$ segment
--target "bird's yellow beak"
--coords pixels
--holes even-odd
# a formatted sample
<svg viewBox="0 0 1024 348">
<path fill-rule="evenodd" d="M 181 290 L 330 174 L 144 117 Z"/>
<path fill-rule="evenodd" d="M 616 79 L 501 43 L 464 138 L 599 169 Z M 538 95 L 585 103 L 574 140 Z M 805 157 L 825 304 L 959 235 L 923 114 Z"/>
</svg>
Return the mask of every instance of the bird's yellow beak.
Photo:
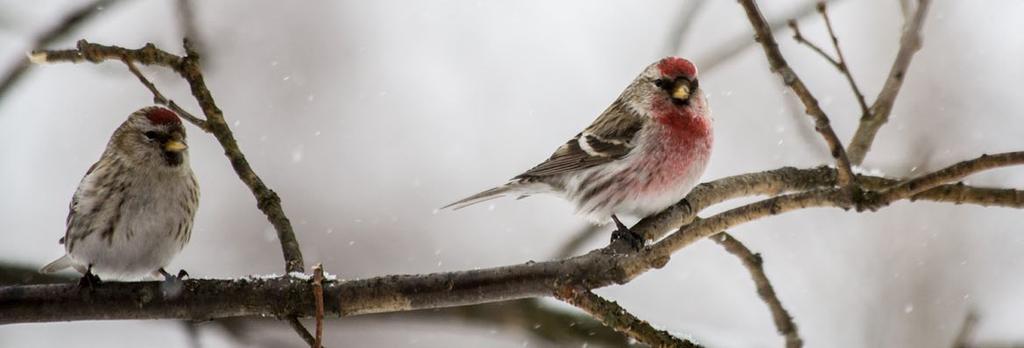
<svg viewBox="0 0 1024 348">
<path fill-rule="evenodd" d="M 183 151 L 187 149 L 187 145 L 181 141 L 175 140 L 170 140 L 163 144 L 164 151 L 171 152 L 179 152 Z"/>
<path fill-rule="evenodd" d="M 672 98 L 680 100 L 687 100 L 691 93 L 689 84 L 684 81 L 681 81 L 675 85 L 672 94 Z"/>
</svg>

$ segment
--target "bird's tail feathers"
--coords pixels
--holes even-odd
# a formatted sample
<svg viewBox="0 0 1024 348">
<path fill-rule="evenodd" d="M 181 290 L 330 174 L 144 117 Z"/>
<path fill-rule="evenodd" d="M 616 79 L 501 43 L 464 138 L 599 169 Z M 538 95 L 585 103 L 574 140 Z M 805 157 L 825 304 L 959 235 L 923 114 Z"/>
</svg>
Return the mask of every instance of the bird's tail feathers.
<svg viewBox="0 0 1024 348">
<path fill-rule="evenodd" d="M 457 210 L 475 204 L 513 194 L 521 198 L 528 196 L 535 193 L 539 193 L 544 191 L 540 185 L 536 183 L 527 183 L 519 181 L 513 181 L 504 185 L 492 188 L 473 195 L 447 205 L 440 209 L 448 209 Z"/>
<path fill-rule="evenodd" d="M 73 266 L 73 260 L 67 255 L 65 255 L 46 265 L 39 270 L 40 273 L 53 273 Z"/>
</svg>

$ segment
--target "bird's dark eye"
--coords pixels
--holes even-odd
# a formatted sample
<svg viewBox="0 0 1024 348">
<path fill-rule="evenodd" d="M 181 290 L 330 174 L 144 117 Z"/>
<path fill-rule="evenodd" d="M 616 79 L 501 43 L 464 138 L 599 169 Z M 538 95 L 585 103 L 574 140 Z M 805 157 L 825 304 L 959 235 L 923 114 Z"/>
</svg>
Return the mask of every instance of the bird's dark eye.
<svg viewBox="0 0 1024 348">
<path fill-rule="evenodd" d="M 665 90 L 669 90 L 672 86 L 672 82 L 666 79 L 658 79 L 654 81 L 654 84 L 658 87 Z"/>
<path fill-rule="evenodd" d="M 159 137 L 159 135 L 157 132 L 153 131 L 148 131 L 143 134 L 149 139 L 155 139 Z"/>
</svg>

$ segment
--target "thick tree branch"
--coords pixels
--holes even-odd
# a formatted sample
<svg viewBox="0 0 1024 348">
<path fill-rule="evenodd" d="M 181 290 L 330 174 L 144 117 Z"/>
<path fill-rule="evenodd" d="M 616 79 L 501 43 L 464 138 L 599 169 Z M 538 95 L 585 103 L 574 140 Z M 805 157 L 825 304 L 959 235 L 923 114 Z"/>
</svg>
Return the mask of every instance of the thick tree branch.
<svg viewBox="0 0 1024 348">
<path fill-rule="evenodd" d="M 759 254 L 753 252 L 738 240 L 726 232 L 723 232 L 711 239 L 723 247 L 728 252 L 738 257 L 743 265 L 749 272 L 754 283 L 759 297 L 768 307 L 771 313 L 777 330 L 785 339 L 787 348 L 798 348 L 803 346 L 803 342 L 799 335 L 797 326 L 788 312 L 783 306 L 763 269 L 763 260 Z"/>
<path fill-rule="evenodd" d="M 586 289 L 565 288 L 558 291 L 554 296 L 561 300 L 583 310 L 616 330 L 652 347 L 702 347 L 690 341 L 678 338 L 664 330 L 658 330 L 645 321 L 638 318 L 630 313 L 613 301 L 607 300 Z"/>
<path fill-rule="evenodd" d="M 772 71 L 778 74 L 784 83 L 792 89 L 806 107 L 806 113 L 815 121 L 815 129 L 824 139 L 839 170 L 838 184 L 846 189 L 852 197 L 856 188 L 856 180 L 852 173 L 851 166 L 842 144 L 831 127 L 827 116 L 807 87 L 790 67 L 781 53 L 772 32 L 771 28 L 761 13 L 754 0 L 740 0 L 755 33 L 755 41 L 759 42 L 764 50 Z"/>
<path fill-rule="evenodd" d="M 187 54 L 183 57 L 169 53 L 149 44 L 139 49 L 128 49 L 116 46 L 109 46 L 90 43 L 84 40 L 79 41 L 76 49 L 68 50 L 34 51 L 31 56 L 33 61 L 39 63 L 71 62 L 76 63 L 85 61 L 96 63 L 111 60 L 162 66 L 173 70 L 187 81 L 206 118 L 204 128 L 214 135 L 223 148 L 235 172 L 255 196 L 259 208 L 267 217 L 276 230 L 286 263 L 286 272 L 303 272 L 304 264 L 301 251 L 290 222 L 284 212 L 278 195 L 264 184 L 262 180 L 252 169 L 237 143 L 220 110 L 205 83 L 200 66 L 200 58 L 186 38 L 183 45 Z M 140 74 L 136 74 L 148 89 L 151 85 Z M 156 96 L 155 87 L 151 89 Z"/>
<path fill-rule="evenodd" d="M 887 79 L 875 101 L 870 108 L 870 112 L 862 118 L 858 127 L 849 144 L 848 152 L 851 162 L 855 164 L 861 164 L 866 156 L 881 126 L 887 122 L 898 94 L 901 88 L 913 56 L 922 46 L 921 30 L 923 26 L 925 16 L 930 5 L 931 0 L 919 0 L 914 16 L 905 24 L 900 41 L 900 47 Z"/>
<path fill-rule="evenodd" d="M 530 263 L 476 270 L 417 275 L 398 275 L 348 281 L 324 281 L 325 316 L 342 316 L 468 305 L 532 297 L 551 296 L 558 290 L 567 287 L 590 289 L 625 283 L 644 272 L 667 264 L 672 253 L 698 240 L 752 220 L 807 207 L 838 206 L 844 195 L 835 185 L 836 170 L 823 167 L 804 170 L 789 168 L 729 177 L 699 186 L 681 203 L 632 227 L 635 231 L 651 239 L 657 238 L 665 228 L 680 228 L 677 232 L 637 253 L 620 253 L 609 247 L 564 260 Z M 201 320 L 240 316 L 312 317 L 316 312 L 311 282 L 289 277 L 265 279 L 205 280 L 186 280 L 180 293 L 163 293 L 161 282 L 105 283 L 91 290 L 83 290 L 75 284 L 36 285 L 0 287 L 0 323 L 105 319 L 146 319 L 169 318 Z M 960 185 L 940 185 L 982 170 L 1024 163 L 1024 151 L 986 156 L 957 164 L 920 178 L 901 181 L 888 189 L 897 180 L 862 176 L 864 187 L 884 187 L 870 202 L 881 207 L 896 199 L 922 199 L 946 202 L 1024 207 L 1024 194 L 1016 190 L 995 191 Z M 693 217 L 691 209 L 698 211 L 707 205 L 742 196 L 775 194 L 802 189 L 799 193 L 783 195 L 741 206 L 707 218 L 682 225 Z M 983 196 L 998 191 L 998 198 Z"/>
<path fill-rule="evenodd" d="M 826 188 L 779 196 L 735 208 L 705 219 L 695 221 L 682 227 L 674 233 L 645 250 L 642 256 L 649 264 L 658 265 L 667 262 L 672 253 L 701 239 L 718 233 L 734 226 L 765 217 L 810 207 L 836 207 L 845 208 L 844 203 L 846 193 L 841 189 Z M 886 206 L 897 200 L 907 199 L 937 187 L 947 182 L 955 181 L 974 173 L 995 168 L 1024 164 L 1024 152 L 1012 152 L 993 155 L 984 155 L 975 159 L 961 162 L 935 172 L 916 178 L 903 181 L 892 187 L 876 193 L 868 191 L 857 204 L 858 212 L 867 209 L 872 210 Z"/>
<path fill-rule="evenodd" d="M 540 340 L 560 345 L 577 345 L 588 342 L 592 345 L 616 347 L 628 345 L 627 338 L 585 314 L 579 314 L 546 305 L 538 299 L 525 299 L 521 300 L 467 306 L 357 317 L 365 321 L 392 322 L 406 320 L 422 320 L 435 321 L 442 320 L 463 321 L 467 324 L 490 328 L 499 327 L 514 328 L 534 336 Z M 0 285 L 17 285 L 63 283 L 77 281 L 76 277 L 65 274 L 41 275 L 36 265 L 8 264 L 0 263 Z M 235 339 L 244 340 L 241 333 L 249 329 L 255 319 L 245 319 L 237 318 L 217 320 L 211 323 L 226 330 Z M 195 325 L 185 325 L 191 329 Z M 186 320 L 181 323 L 192 323 Z"/>
</svg>

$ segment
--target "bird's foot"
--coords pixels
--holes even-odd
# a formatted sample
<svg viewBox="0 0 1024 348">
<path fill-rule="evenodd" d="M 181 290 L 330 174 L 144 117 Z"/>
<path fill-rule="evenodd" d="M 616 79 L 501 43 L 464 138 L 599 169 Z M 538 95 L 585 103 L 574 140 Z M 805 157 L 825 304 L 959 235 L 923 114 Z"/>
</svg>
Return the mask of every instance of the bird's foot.
<svg viewBox="0 0 1024 348">
<path fill-rule="evenodd" d="M 190 275 L 184 270 L 180 270 L 176 276 L 172 275 L 162 268 L 161 268 L 156 271 L 165 278 L 160 287 L 164 294 L 169 297 L 175 297 L 181 294 L 184 289 L 184 279 Z"/>
<path fill-rule="evenodd" d="M 190 277 L 187 271 L 183 269 L 179 270 L 176 276 L 169 274 L 164 268 L 160 268 L 157 272 L 164 277 L 164 281 L 182 281 L 186 278 Z"/>
<path fill-rule="evenodd" d="M 611 242 L 614 243 L 620 240 L 624 241 L 633 251 L 640 251 L 644 246 L 645 241 L 643 237 L 633 232 L 627 227 L 614 215 L 611 216 L 616 226 L 616 230 L 612 233 Z"/>
<path fill-rule="evenodd" d="M 97 276 L 91 272 L 91 265 L 80 279 L 78 285 L 80 289 L 92 289 L 96 287 L 101 284 L 101 279 Z"/>
</svg>

